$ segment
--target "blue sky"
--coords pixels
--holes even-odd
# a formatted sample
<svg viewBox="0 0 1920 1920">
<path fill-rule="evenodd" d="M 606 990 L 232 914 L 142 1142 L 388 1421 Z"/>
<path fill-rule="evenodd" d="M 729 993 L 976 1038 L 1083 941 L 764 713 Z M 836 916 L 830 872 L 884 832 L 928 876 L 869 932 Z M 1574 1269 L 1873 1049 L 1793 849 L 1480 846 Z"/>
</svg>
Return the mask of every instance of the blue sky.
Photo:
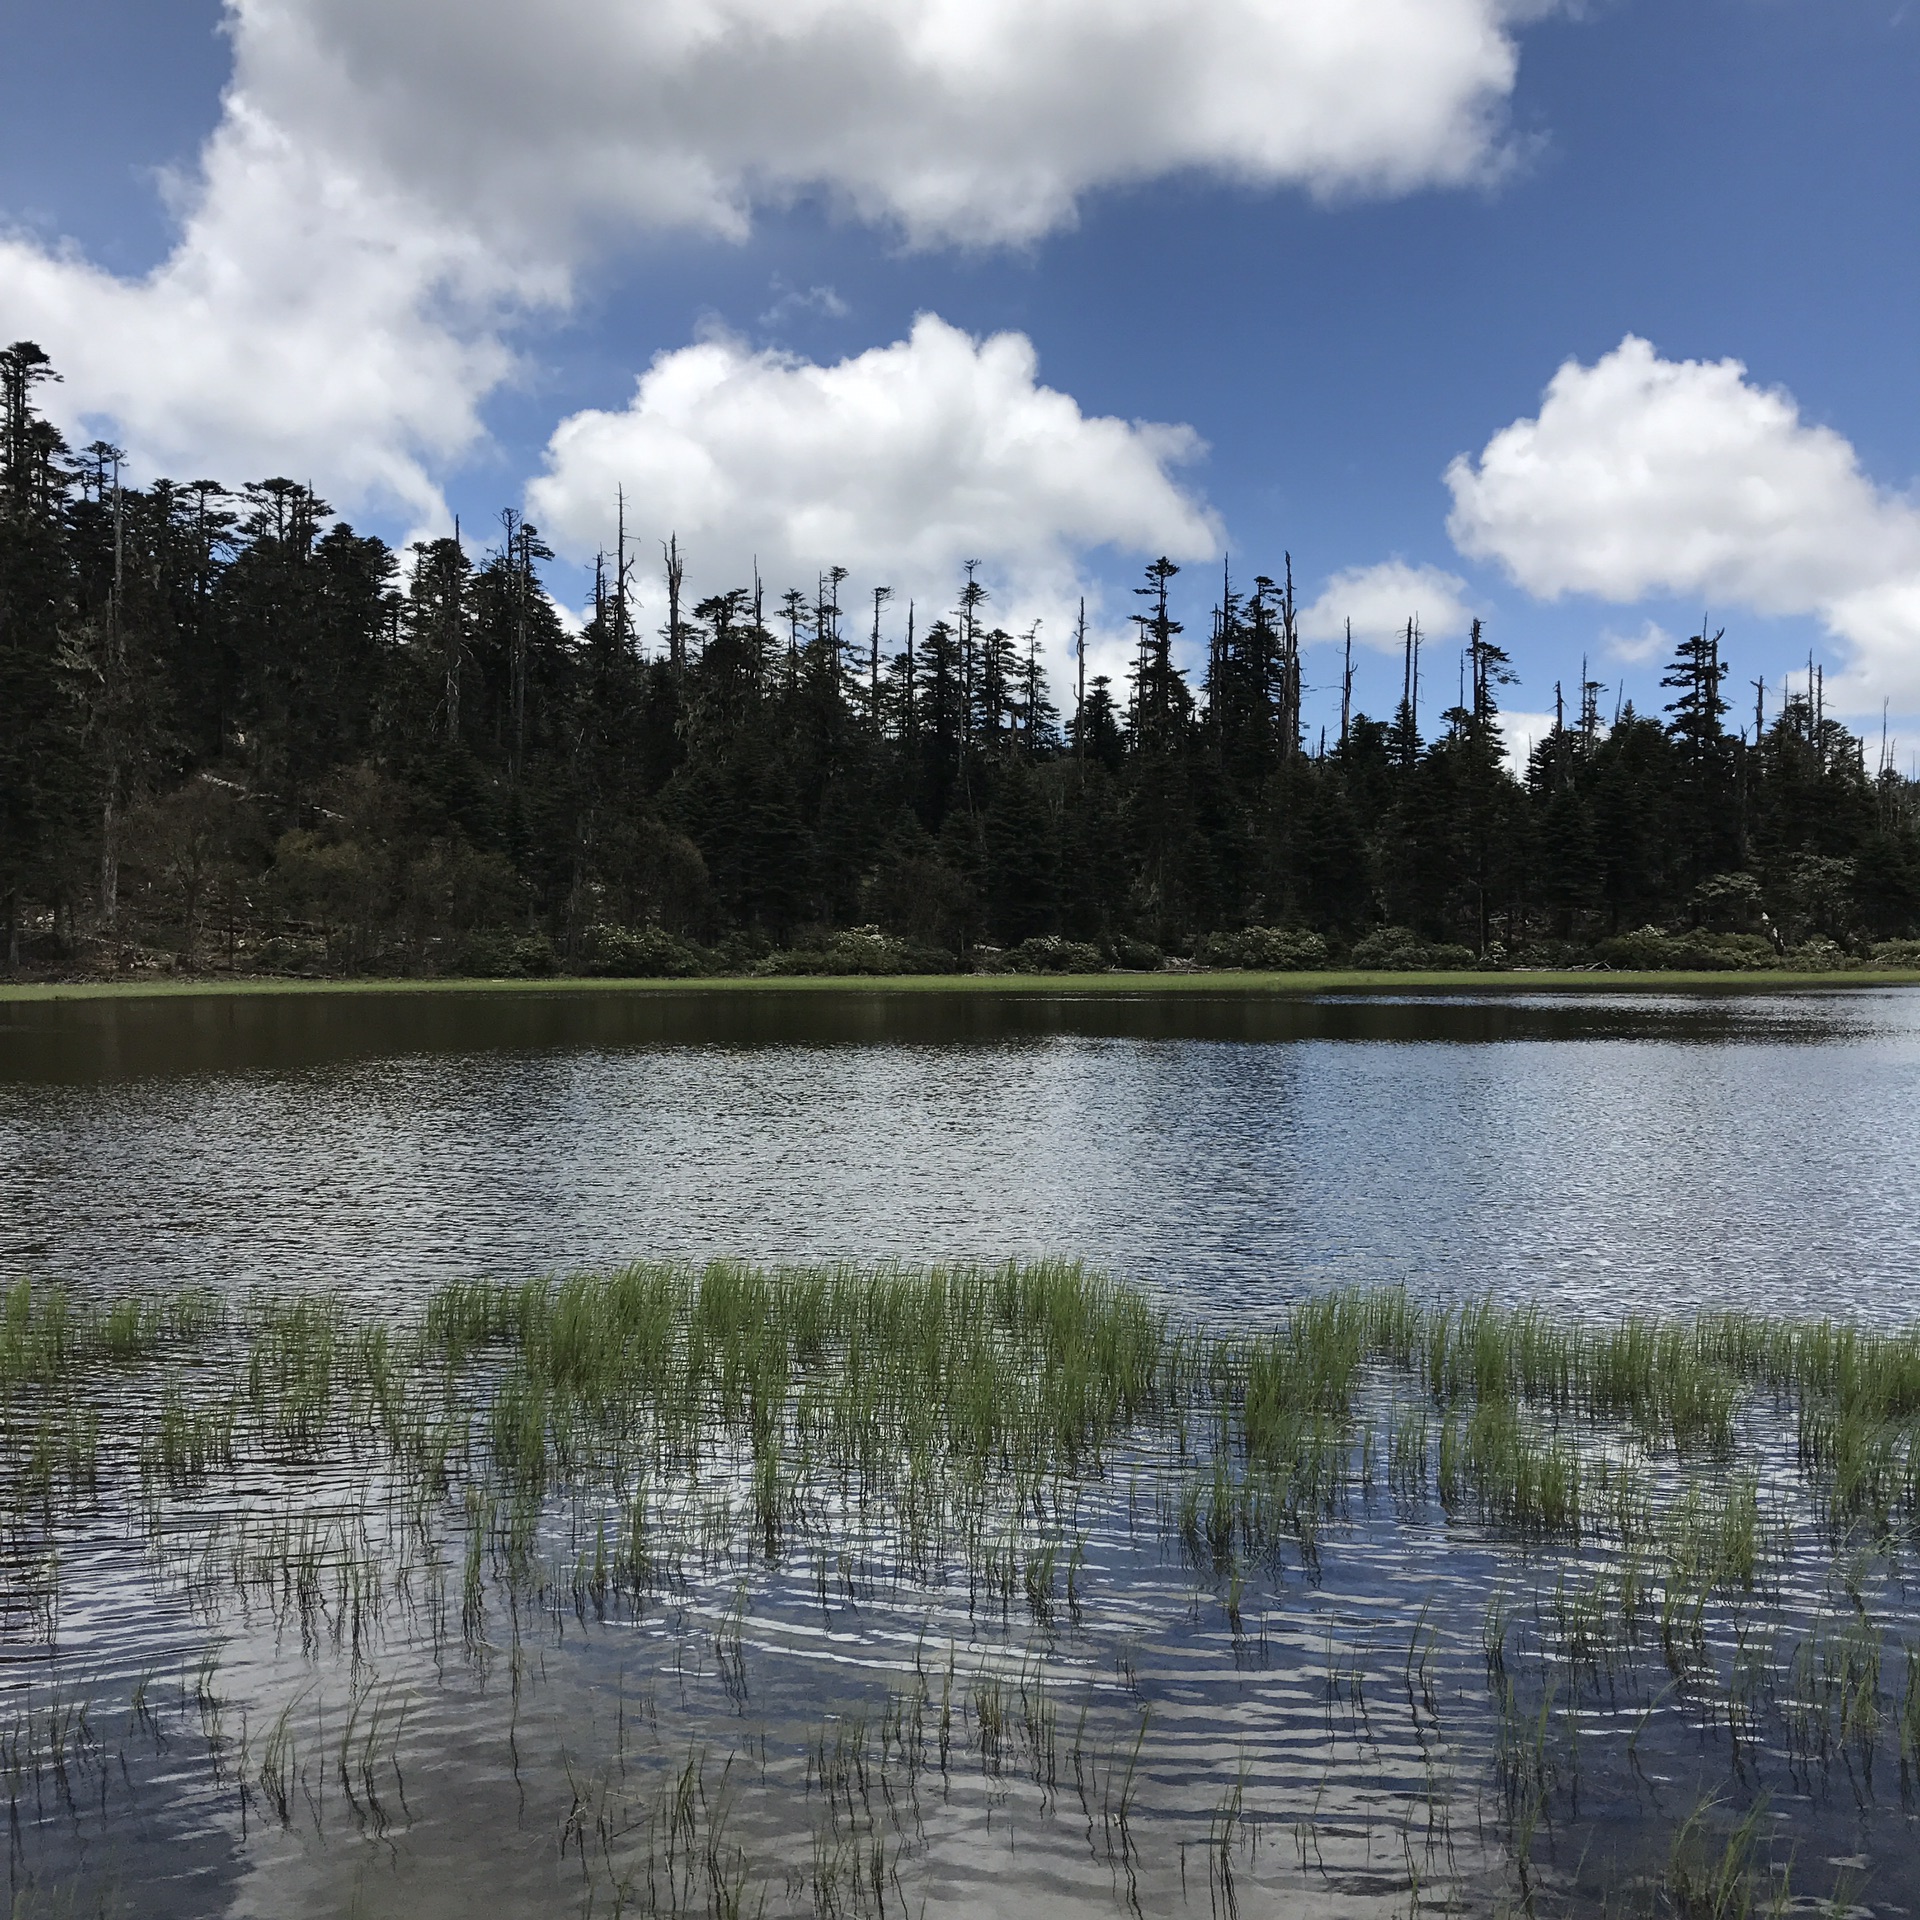
<svg viewBox="0 0 1920 1920">
<path fill-rule="evenodd" d="M 483 61 L 446 77 L 415 67 L 367 0 L 300 0 L 222 7 L 71 0 L 28 17 L 0 79 L 0 330 L 50 335 L 75 427 L 110 427 L 148 467 L 249 479 L 270 465 L 309 474 L 360 522 L 401 538 L 454 511 L 471 530 L 526 495 L 564 535 L 554 588 L 577 601 L 605 482 L 625 473 L 649 544 L 717 466 L 732 492 L 689 516 L 696 585 L 728 585 L 747 549 L 934 592 L 959 543 L 1011 540 L 1000 596 L 1009 619 L 1044 618 L 1055 645 L 1078 589 L 1116 633 L 1140 559 L 1184 538 L 1197 629 L 1222 546 L 1243 574 L 1293 553 L 1305 600 L 1339 614 L 1338 575 L 1374 628 L 1399 601 L 1436 629 L 1431 674 L 1451 698 L 1452 622 L 1480 611 L 1522 672 L 1512 704 L 1538 712 L 1581 660 L 1644 704 L 1657 696 L 1656 629 L 1684 634 L 1708 606 L 1744 678 L 1778 679 L 1813 651 L 1877 740 L 1882 702 L 1920 747 L 1920 380 L 1920 10 L 1896 0 L 1619 0 L 1559 9 L 1445 0 L 1464 59 L 1475 24 L 1518 51 L 1512 81 L 1479 88 L 1480 148 L 1461 159 L 1458 128 L 1394 163 L 1412 179 L 1334 178 L 1320 149 L 1274 159 L 1228 141 L 1187 159 L 1181 131 L 1090 137 L 1065 212 L 994 232 L 1005 183 L 976 183 L 967 212 L 929 217 L 883 155 L 915 143 L 854 86 L 835 123 L 872 112 L 880 158 L 767 149 L 727 217 L 662 201 L 675 156 L 732 151 L 703 144 L 698 75 L 686 82 L 694 129 L 655 143 L 647 123 L 675 109 L 612 75 L 578 117 L 610 116 L 615 194 L 552 160 L 550 229 L 541 171 L 575 131 L 566 89 L 507 109 L 530 198 L 497 220 L 473 136 L 500 107 Z M 874 449 L 869 352 L 908 341 L 922 312 L 977 340 L 1010 331 L 1032 343 L 1039 384 L 1091 417 L 1184 424 L 1207 450 L 1187 459 L 1042 420 L 1016 368 L 962 404 L 940 396 L 914 448 Z M 963 506 L 925 468 L 928 435 L 995 431 L 994 408 L 1017 412 L 1061 472 L 1033 497 L 1004 460 L 965 477 Z M 1235 113 L 1234 34 L 1322 11 L 1314 0 L 1208 0 L 1165 25 L 1217 13 L 1219 52 L 1169 114 Z M 853 554 L 811 550 L 806 486 L 764 505 L 756 420 L 864 530 Z M 147 276 L 181 274 L 182 224 L 213 203 L 219 258 L 185 306 Z M 1087 81 L 1091 30 L 1042 108 L 1116 88 L 1108 123 L 1125 123 L 1139 74 Z M 628 404 L 650 361 L 709 347 L 669 372 L 738 401 Z M 566 0 L 575 29 L 673 21 L 679 0 Z M 330 259 L 332 246 L 402 257 L 430 233 L 430 288 Z M 502 3 L 456 14 L 467 30 L 540 36 L 557 12 Z M 388 337 L 353 394 L 325 403 L 327 346 L 349 363 Z M 795 367 L 856 367 L 789 418 Z M 1362 650 L 1361 694 L 1383 707 L 1399 670 L 1383 651 Z M 350 174 L 363 201 L 340 216 L 309 153 Z M 1252 108 L 1282 120 L 1301 110 L 1293 89 L 1256 78 Z M 1388 46 L 1350 51 L 1381 63 L 1384 94 L 1422 84 Z M 1542 390 L 1569 359 L 1591 374 L 1542 417 Z M 387 0 L 430 38 L 443 0 Z M 586 414 L 578 458 L 548 450 L 558 424 Z M 1542 426 L 1490 465 L 1494 435 L 1539 418 Z M 1442 476 L 1457 455 L 1474 458 L 1466 506 Z M 234 133 L 235 49 L 239 98 L 272 126 Z M 961 118 L 961 157 L 1001 137 Z M 312 285 L 284 236 L 306 221 Z M 1609 362 L 1629 334 L 1651 343 L 1649 360 Z M 443 338 L 460 378 L 424 377 Z M 213 350 L 225 325 L 265 356 Z M 932 381 L 915 352 L 886 380 Z M 822 408 L 862 418 L 843 446 Z M 1308 679 L 1330 687 L 1334 655 L 1319 647 Z M 1393 558 L 1429 576 L 1370 576 Z M 950 347 L 938 378 L 969 382 Z"/>
</svg>

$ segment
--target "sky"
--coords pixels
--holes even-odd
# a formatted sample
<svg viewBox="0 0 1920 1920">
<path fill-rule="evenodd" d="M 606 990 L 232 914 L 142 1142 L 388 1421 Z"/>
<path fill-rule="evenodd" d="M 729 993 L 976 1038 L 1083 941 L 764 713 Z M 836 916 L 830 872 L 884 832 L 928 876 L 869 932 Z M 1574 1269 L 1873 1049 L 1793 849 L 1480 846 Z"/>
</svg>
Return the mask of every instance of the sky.
<svg viewBox="0 0 1920 1920">
<path fill-rule="evenodd" d="M 1472 616 L 1513 656 L 1513 737 L 1524 739 L 1582 672 L 1647 710 L 1675 639 L 1724 626 L 1738 720 L 1819 663 L 1829 707 L 1920 761 L 1920 6 L 1909 0 L 553 0 L 63 0 L 15 22 L 0 79 L 0 336 L 40 340 L 65 376 L 51 403 L 70 435 L 116 439 L 139 476 L 308 479 L 352 521 L 399 542 L 452 529 L 482 552 L 507 506 L 530 513 L 555 551 L 548 584 L 577 608 L 624 499 L 644 605 L 664 617 L 658 543 L 677 534 L 696 595 L 764 576 L 771 596 L 845 565 L 849 606 L 887 585 L 886 633 L 951 608 L 962 563 L 976 558 L 1005 625 L 1039 629 L 1060 686 L 1084 595 L 1092 670 L 1120 671 L 1142 564 L 1168 553 L 1193 650 L 1221 579 L 1295 570 L 1313 724 L 1336 712 L 1346 622 L 1354 624 L 1357 700 L 1378 713 L 1398 698 L 1403 625 L 1422 624 L 1426 724 L 1456 697 L 1459 643 Z"/>
</svg>

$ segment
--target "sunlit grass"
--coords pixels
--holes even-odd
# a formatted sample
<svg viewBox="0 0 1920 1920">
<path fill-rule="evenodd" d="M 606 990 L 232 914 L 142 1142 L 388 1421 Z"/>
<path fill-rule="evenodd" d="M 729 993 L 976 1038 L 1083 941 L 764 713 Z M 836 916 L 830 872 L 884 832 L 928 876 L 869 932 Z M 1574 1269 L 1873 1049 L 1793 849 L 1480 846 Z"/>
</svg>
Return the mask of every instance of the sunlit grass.
<svg viewBox="0 0 1920 1920">
<path fill-rule="evenodd" d="M 1030 997 L 1105 995 L 1147 996 L 1387 993 L 1774 993 L 1920 985 L 1920 970 L 1864 968 L 1847 971 L 1686 972 L 1557 970 L 1256 972 L 1221 970 L 1069 975 L 964 974 L 879 976 L 721 976 L 686 979 L 619 979 L 560 976 L 536 979 L 374 978 L 320 980 L 273 976 L 160 977 L 60 982 L 0 981 L 0 1003 L 126 999 L 418 994 L 549 995 L 973 995 Z"/>
</svg>

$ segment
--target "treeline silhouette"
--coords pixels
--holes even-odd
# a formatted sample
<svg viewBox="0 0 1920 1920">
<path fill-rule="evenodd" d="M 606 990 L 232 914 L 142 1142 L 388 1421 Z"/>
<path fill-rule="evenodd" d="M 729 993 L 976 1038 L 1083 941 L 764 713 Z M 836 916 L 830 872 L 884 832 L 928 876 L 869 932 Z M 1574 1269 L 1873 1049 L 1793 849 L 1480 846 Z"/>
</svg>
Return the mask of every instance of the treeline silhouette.
<svg viewBox="0 0 1920 1920">
<path fill-rule="evenodd" d="M 1584 678 L 1520 774 L 1507 765 L 1498 714 L 1508 657 L 1475 626 L 1452 705 L 1423 734 L 1418 638 L 1410 629 L 1398 710 L 1382 718 L 1354 710 L 1349 646 L 1336 726 L 1307 737 L 1290 566 L 1237 588 L 1225 577 L 1184 671 L 1170 562 L 1145 570 L 1131 671 L 1050 688 L 1034 634 L 1005 630 L 977 566 L 935 618 L 880 591 L 843 605 L 844 570 L 769 598 L 756 581 L 693 601 L 669 541 L 665 624 L 640 634 L 628 541 L 600 567 L 590 620 L 572 633 L 542 587 L 539 532 L 511 512 L 478 562 L 455 538 L 418 544 L 406 561 L 292 480 L 123 486 L 115 447 L 68 448 L 38 408 L 47 357 L 27 342 L 0 353 L 0 890 L 7 965 L 51 971 L 161 964 L 295 971 L 680 973 L 723 968 L 876 971 L 1159 964 L 1164 955 L 1239 965 L 1766 964 L 1844 960 L 1920 934 L 1920 814 L 1914 789 L 1822 709 L 1818 682 L 1734 725 L 1721 635 L 1704 631 L 1678 646 L 1662 713 L 1601 712 L 1602 686 Z"/>
</svg>

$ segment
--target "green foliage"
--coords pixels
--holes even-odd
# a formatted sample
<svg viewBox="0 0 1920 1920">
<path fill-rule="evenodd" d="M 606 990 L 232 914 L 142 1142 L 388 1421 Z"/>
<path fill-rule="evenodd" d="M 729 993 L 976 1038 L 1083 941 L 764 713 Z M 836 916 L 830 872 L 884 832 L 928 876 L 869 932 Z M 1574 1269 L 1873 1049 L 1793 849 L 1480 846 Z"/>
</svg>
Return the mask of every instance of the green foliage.
<svg viewBox="0 0 1920 1920">
<path fill-rule="evenodd" d="M 1161 948 L 1150 942 L 1120 934 L 1114 936 L 1110 943 L 1114 966 L 1125 971 L 1157 971 L 1163 963 L 1165 956 Z"/>
<path fill-rule="evenodd" d="M 1165 953 L 1257 971 L 1315 970 L 1353 944 L 1357 967 L 1444 972 L 1550 946 L 1565 963 L 1718 968 L 1788 960 L 1837 969 L 1870 944 L 1920 937 L 1920 790 L 1888 768 L 1869 778 L 1860 741 L 1802 695 L 1750 733 L 1728 733 L 1723 635 L 1691 635 L 1668 664 L 1664 712 L 1603 723 L 1597 682 L 1517 773 L 1506 761 L 1497 707 L 1513 673 L 1484 627 L 1468 643 L 1472 695 L 1443 713 L 1348 714 L 1339 739 L 1311 748 L 1291 572 L 1184 607 L 1182 570 L 1162 558 L 1145 569 L 1134 658 L 1120 685 L 1099 675 L 1063 725 L 1037 647 L 996 624 L 990 578 L 970 565 L 953 616 L 857 644 L 838 567 L 772 606 L 743 583 L 708 595 L 654 647 L 622 581 L 603 581 L 584 629 L 571 633 L 541 583 L 538 531 L 509 514 L 497 549 L 478 557 L 450 538 L 419 543 L 408 567 L 292 479 L 125 488 L 111 446 L 72 454 L 40 411 L 46 355 L 20 342 L 0 356 L 0 961 L 10 970 L 110 972 L 128 966 L 331 974 L 686 977 L 713 970 L 887 975 L 952 965 L 1077 972 L 1095 947 L 1123 970 L 1152 970 Z M 1206 632 L 1205 676 L 1189 671 L 1181 647 Z"/>
<path fill-rule="evenodd" d="M 455 966 L 458 973 L 475 978 L 547 978 L 559 972 L 559 957 L 545 933 L 513 934 L 498 930 L 485 930 L 471 935 L 461 947 Z"/>
<path fill-rule="evenodd" d="M 1329 961 L 1329 945 L 1320 934 L 1296 928 L 1251 927 L 1243 931 L 1213 934 L 1202 945 L 1199 956 L 1212 966 L 1259 971 L 1317 971 L 1325 968 Z"/>
<path fill-rule="evenodd" d="M 1477 964 L 1475 952 L 1461 944 L 1426 942 L 1407 927 L 1391 926 L 1375 930 L 1354 943 L 1349 955 L 1349 964 L 1358 969 L 1393 971 L 1444 971 L 1471 968 Z"/>
<path fill-rule="evenodd" d="M 1007 951 L 1003 957 L 1007 966 L 1014 971 L 1027 973 L 1082 974 L 1098 973 L 1106 970 L 1107 960 L 1096 945 L 1068 940 L 1056 935 L 1045 935 L 1032 938 Z"/>
<path fill-rule="evenodd" d="M 706 957 L 698 948 L 656 926 L 633 928 L 601 925 L 588 928 L 581 942 L 581 971 L 593 976 L 637 978 L 695 978 L 712 970 Z"/>
<path fill-rule="evenodd" d="M 826 934 L 817 944 L 776 951 L 759 960 L 751 970 L 765 976 L 874 977 L 939 974 L 953 971 L 957 961 L 950 952 L 896 939 L 871 928 Z"/>
<path fill-rule="evenodd" d="M 1773 968 L 1781 963 L 1771 943 L 1759 935 L 1713 934 L 1699 929 L 1672 936 L 1654 927 L 1646 927 L 1599 943 L 1595 953 L 1607 965 L 1625 970 L 1654 971 L 1735 971 Z M 1820 967 L 1821 957 L 1801 949 L 1790 963 L 1796 967 Z"/>
<path fill-rule="evenodd" d="M 1715 933 L 1750 933 L 1764 917 L 1763 891 L 1757 876 L 1740 871 L 1708 875 L 1693 889 L 1691 905 L 1703 928 Z"/>
</svg>

